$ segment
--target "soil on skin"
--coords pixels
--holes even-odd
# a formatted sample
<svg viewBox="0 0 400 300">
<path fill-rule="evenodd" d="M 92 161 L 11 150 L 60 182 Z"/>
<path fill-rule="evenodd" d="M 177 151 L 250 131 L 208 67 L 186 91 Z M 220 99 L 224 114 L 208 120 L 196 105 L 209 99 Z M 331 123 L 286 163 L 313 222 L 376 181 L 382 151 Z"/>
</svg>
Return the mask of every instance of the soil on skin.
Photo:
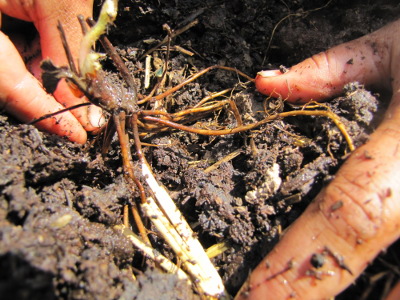
<svg viewBox="0 0 400 300">
<path fill-rule="evenodd" d="M 120 224 L 123 205 L 132 203 L 133 198 L 123 178 L 118 142 L 115 138 L 107 155 L 101 157 L 99 145 L 82 147 L 60 138 L 39 132 L 33 126 L 23 125 L 4 114 L 0 117 L 0 293 L 2 299 L 195 299 L 199 296 L 174 276 L 161 273 L 131 245 L 127 239 L 112 229 L 113 225 Z M 328 118 L 301 116 L 274 121 L 249 132 L 219 137 L 206 137 L 175 130 L 146 136 L 142 141 L 159 147 L 145 147 L 144 153 L 159 181 L 166 187 L 205 247 L 221 242 L 229 243 L 229 249 L 213 260 L 230 294 L 234 295 L 246 279 L 247 275 L 275 245 L 281 232 L 297 218 L 323 186 L 329 182 L 346 157 L 347 144 L 340 132 Z M 196 1 L 126 1 L 120 1 L 118 18 L 109 35 L 135 76 L 141 94 L 148 94 L 143 85 L 144 60 L 137 59 L 166 35 L 161 26 L 166 23 L 175 30 L 198 18 L 199 24 L 176 38 L 172 43 L 194 53 L 192 57 L 180 52 L 172 52 L 166 88 L 176 84 L 197 70 L 216 64 L 235 67 L 253 76 L 258 70 L 289 66 L 332 46 L 367 34 L 399 16 L 400 7 L 397 1 L 378 1 L 366 4 L 362 1 L 323 1 Z M 171 113 L 192 106 L 211 92 L 235 87 L 232 97 L 247 124 L 263 118 L 263 97 L 243 79 L 240 85 L 236 74 L 214 71 L 167 99 L 164 105 Z M 364 143 L 381 118 L 387 101 L 357 84 L 350 84 L 344 89 L 343 95 L 327 103 L 330 109 L 341 117 L 356 145 Z M 396 278 L 389 266 L 396 257 L 390 249 L 361 276 L 357 283 L 336 299 L 377 299 Z M 203 126 L 237 126 L 235 119 L 227 109 L 199 120 Z M 297 108 L 272 99 L 267 104 L 267 110 L 292 110 Z M 167 256 L 174 256 L 161 239 L 155 235 L 151 238 L 157 248 Z M 239 155 L 211 171 L 206 169 L 236 150 Z M 104 66 L 112 76 L 115 70 L 110 60 L 104 60 Z M 157 50 L 151 56 L 164 58 L 165 52 Z M 377 273 L 385 274 L 377 280 L 372 276 Z"/>
</svg>

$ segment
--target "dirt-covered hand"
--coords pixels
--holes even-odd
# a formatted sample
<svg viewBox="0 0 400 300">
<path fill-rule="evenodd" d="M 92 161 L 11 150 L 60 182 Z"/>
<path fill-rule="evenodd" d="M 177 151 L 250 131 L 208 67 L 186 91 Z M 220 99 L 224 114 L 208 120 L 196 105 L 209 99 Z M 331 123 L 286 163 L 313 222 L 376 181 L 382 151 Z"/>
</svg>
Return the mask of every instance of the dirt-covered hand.
<svg viewBox="0 0 400 300">
<path fill-rule="evenodd" d="M 19 32 L 11 26 L 11 40 L 4 32 L 0 31 L 0 106 L 24 122 L 29 122 L 46 114 L 60 110 L 66 106 L 70 106 L 81 103 L 86 100 L 74 96 L 64 81 L 60 83 L 54 95 L 55 99 L 44 91 L 39 81 L 29 71 L 17 49 L 27 51 L 22 44 L 25 39 L 32 40 L 32 36 L 28 36 L 23 32 Z M 61 21 L 65 30 L 73 56 L 77 57 L 82 35 L 77 17 L 80 13 L 86 17 L 92 16 L 93 0 L 35 0 L 24 1 L 20 0 L 0 0 L 0 12 L 10 17 L 30 22 L 34 24 L 40 36 L 40 43 L 41 57 L 40 53 L 30 69 L 37 70 L 41 58 L 49 58 L 57 65 L 67 65 L 67 61 L 57 29 L 57 22 Z M 37 123 L 38 128 L 67 137 L 71 140 L 83 144 L 86 140 L 86 130 L 92 130 L 96 127 L 95 120 L 99 120 L 100 114 L 97 110 L 89 116 L 87 106 L 70 112 L 64 113 Z M 32 72 L 39 76 L 38 72 Z"/>
<path fill-rule="evenodd" d="M 392 99 L 383 121 L 372 135 L 367 143 L 354 151 L 336 175 L 333 181 L 320 193 L 303 214 L 287 231 L 278 244 L 253 272 L 236 299 L 292 299 L 323 299 L 334 296 L 351 284 L 380 251 L 386 248 L 399 237 L 400 228 L 400 35 L 400 19 L 371 34 L 350 42 L 335 47 L 323 53 L 318 54 L 293 67 L 283 75 L 278 71 L 267 71 L 258 73 L 255 86 L 263 93 L 281 97 L 295 103 L 304 103 L 310 100 L 321 100 L 341 93 L 343 85 L 352 81 L 358 81 L 368 86 L 374 86 L 392 91 Z M 310 270 L 314 270 L 311 261 L 313 254 L 322 254 L 326 260 L 318 270 L 321 276 L 320 281 L 310 274 Z"/>
</svg>

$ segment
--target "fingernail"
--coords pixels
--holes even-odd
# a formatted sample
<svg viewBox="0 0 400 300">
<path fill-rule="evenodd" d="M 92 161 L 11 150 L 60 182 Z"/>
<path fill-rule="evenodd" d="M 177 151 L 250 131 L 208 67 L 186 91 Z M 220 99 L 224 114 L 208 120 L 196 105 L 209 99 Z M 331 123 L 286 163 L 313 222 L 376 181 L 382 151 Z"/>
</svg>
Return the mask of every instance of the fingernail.
<svg viewBox="0 0 400 300">
<path fill-rule="evenodd" d="M 90 124 L 94 127 L 100 127 L 104 124 L 106 120 L 103 115 L 102 110 L 100 107 L 94 105 L 90 105 L 88 108 L 88 117 Z"/>
<path fill-rule="evenodd" d="M 264 70 L 266 71 L 261 71 L 257 73 L 259 76 L 264 77 L 272 77 L 284 74 L 279 70 Z"/>
</svg>

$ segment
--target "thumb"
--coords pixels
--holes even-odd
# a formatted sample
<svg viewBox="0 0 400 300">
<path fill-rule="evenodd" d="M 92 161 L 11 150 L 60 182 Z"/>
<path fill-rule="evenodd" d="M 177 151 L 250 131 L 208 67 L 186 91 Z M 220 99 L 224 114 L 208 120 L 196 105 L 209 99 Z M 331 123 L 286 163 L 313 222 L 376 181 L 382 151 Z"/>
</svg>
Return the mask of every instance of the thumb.
<svg viewBox="0 0 400 300">
<path fill-rule="evenodd" d="M 256 78 L 256 87 L 261 93 L 270 95 L 274 97 L 281 97 L 289 101 L 299 103 L 304 103 L 312 100 L 317 101 L 331 97 L 341 93 L 344 85 L 349 82 L 357 81 L 368 86 L 372 86 L 380 88 L 390 88 L 391 83 L 390 81 L 393 71 L 390 65 L 395 51 L 389 51 L 389 49 L 395 49 L 394 44 L 399 41 L 399 36 L 392 33 L 395 32 L 400 32 L 400 20 L 384 27 L 368 35 L 344 44 L 335 47 L 325 52 L 320 53 L 294 66 L 287 72 L 283 74 L 276 70 L 259 72 Z"/>
</svg>

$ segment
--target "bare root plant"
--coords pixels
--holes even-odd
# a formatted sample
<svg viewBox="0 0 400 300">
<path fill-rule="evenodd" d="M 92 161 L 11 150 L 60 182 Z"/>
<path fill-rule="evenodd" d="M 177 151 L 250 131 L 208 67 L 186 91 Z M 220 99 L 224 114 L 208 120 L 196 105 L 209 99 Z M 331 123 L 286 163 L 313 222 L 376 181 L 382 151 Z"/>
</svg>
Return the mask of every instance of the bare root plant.
<svg viewBox="0 0 400 300">
<path fill-rule="evenodd" d="M 176 86 L 156 95 L 157 86 L 148 96 L 139 96 L 134 79 L 110 42 L 103 36 L 108 24 L 113 22 L 117 14 L 117 0 L 107 0 L 104 4 L 97 22 L 87 20 L 91 27 L 87 29 L 84 20 L 80 18 L 85 35 L 82 43 L 78 67 L 74 63 L 61 23 L 58 27 L 70 66 L 55 66 L 49 59 L 42 62 L 44 85 L 49 92 L 53 92 L 59 80 L 64 78 L 87 97 L 91 104 L 98 105 L 109 115 L 108 122 L 102 129 L 104 140 L 103 149 L 107 149 L 111 143 L 112 137 L 117 133 L 121 149 L 124 176 L 133 195 L 138 193 L 139 197 L 130 209 L 126 206 L 124 210 L 123 224 L 114 227 L 122 233 L 141 251 L 148 257 L 154 260 L 158 266 L 168 272 L 176 273 L 181 279 L 190 281 L 202 297 L 228 298 L 221 278 L 200 243 L 166 191 L 157 181 L 143 153 L 141 139 L 146 134 L 153 134 L 172 129 L 180 130 L 201 135 L 218 136 L 248 131 L 279 118 L 302 115 L 325 116 L 333 121 L 345 137 L 351 151 L 354 147 L 344 125 L 336 114 L 317 104 L 304 106 L 303 109 L 284 112 L 273 112 L 265 110 L 265 117 L 257 122 L 246 124 L 242 121 L 241 115 L 234 101 L 228 98 L 218 100 L 221 95 L 229 94 L 233 89 L 228 89 L 211 95 L 199 101 L 195 106 L 173 113 L 168 113 L 161 103 L 167 97 L 211 70 L 218 69 L 234 72 L 251 83 L 254 79 L 234 68 L 215 65 L 194 74 Z M 127 88 L 110 83 L 98 61 L 100 54 L 92 51 L 92 45 L 99 39 L 116 66 L 126 83 Z M 142 220 L 142 214 L 150 220 L 175 253 L 181 265 L 176 265 L 154 249 L 148 237 L 149 233 Z M 190 125 L 210 114 L 220 111 L 225 108 L 229 109 L 236 120 L 237 127 L 227 128 L 221 125 L 219 129 L 211 129 Z M 129 223 L 128 211 L 131 210 L 139 236 L 133 232 Z M 171 37 L 176 33 L 167 28 L 168 33 L 166 40 L 168 57 Z M 144 109 L 149 102 L 158 102 L 157 109 Z M 55 115 L 54 112 L 30 123 L 38 122 Z M 134 154 L 136 160 L 132 159 L 130 139 L 134 142 Z M 162 78 L 166 74 L 168 67 L 168 58 L 164 64 Z M 86 104 L 81 104 L 56 113 L 76 108 Z"/>
</svg>

